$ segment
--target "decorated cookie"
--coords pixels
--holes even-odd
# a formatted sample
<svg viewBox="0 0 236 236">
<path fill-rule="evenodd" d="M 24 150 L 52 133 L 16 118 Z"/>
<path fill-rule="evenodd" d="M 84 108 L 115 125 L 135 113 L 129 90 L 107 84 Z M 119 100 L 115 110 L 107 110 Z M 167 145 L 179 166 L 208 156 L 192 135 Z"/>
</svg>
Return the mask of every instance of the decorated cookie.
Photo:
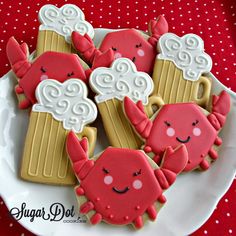
<svg viewBox="0 0 236 236">
<path fill-rule="evenodd" d="M 132 29 L 128 29 L 111 32 L 107 34 L 102 41 L 98 50 L 95 46 L 87 33 L 83 37 L 78 33 L 75 30 L 72 35 L 72 41 L 74 46 L 83 57 L 88 63 L 93 64 L 94 59 L 109 50 L 112 50 L 114 53 L 114 59 L 122 57 L 128 58 L 134 62 L 136 66 L 138 71 L 142 71 L 151 74 L 152 72 L 155 59 L 157 52 L 157 42 L 161 35 L 168 32 L 168 24 L 163 16 L 159 16 L 157 21 L 151 20 L 149 24 L 149 32 L 150 36 L 146 35 L 138 30 Z M 105 59 L 102 66 L 107 66 Z"/>
<path fill-rule="evenodd" d="M 138 72 L 134 63 L 130 60 L 126 58 L 120 58 L 115 60 L 110 68 L 101 67 L 94 70 L 91 75 L 89 82 L 92 89 L 96 94 L 95 98 L 100 114 L 102 118 L 104 127 L 111 145 L 115 147 L 123 147 L 136 149 L 139 148 L 142 142 L 132 129 L 124 114 L 122 106 L 122 102 L 125 96 L 129 96 L 134 102 L 141 100 L 144 105 L 148 103 L 148 97 L 152 91 L 153 87 L 153 83 L 151 78 L 146 72 Z"/>
<path fill-rule="evenodd" d="M 38 17 L 40 24 L 38 36 L 36 53 L 37 57 L 46 51 L 53 51 L 69 53 L 75 53 L 71 44 L 71 33 L 76 30 L 80 35 L 88 34 L 92 39 L 94 36 L 94 30 L 91 24 L 85 20 L 84 14 L 80 8 L 75 5 L 71 4 L 66 4 L 59 8 L 55 6 L 50 4 L 46 4 L 40 9 Z"/>
<path fill-rule="evenodd" d="M 181 144 L 185 144 L 188 152 L 189 158 L 188 162 L 184 170 L 189 171 L 193 170 L 199 167 L 204 170 L 208 169 L 211 162 L 217 159 L 218 155 L 216 148 L 221 145 L 222 141 L 218 136 L 218 135 L 226 120 L 227 115 L 230 110 L 230 97 L 227 92 L 222 91 L 219 96 L 213 96 L 212 111 L 210 114 L 195 103 L 180 103 L 164 105 L 151 121 L 143 111 L 141 101 L 136 104 L 127 97 L 125 99 L 124 106 L 126 114 L 136 131 L 145 141 L 145 146 L 144 148 L 145 152 L 154 154 L 154 160 L 159 163 L 167 146 L 177 147 Z"/>
<path fill-rule="evenodd" d="M 207 108 L 209 101 L 211 89 L 211 79 L 206 76 L 206 73 L 210 72 L 212 65 L 212 61 L 209 55 L 204 52 L 204 44 L 202 39 L 198 36 L 194 34 L 187 34 L 182 37 L 179 37 L 172 33 L 166 33 L 159 38 L 158 45 L 158 49 L 160 53 L 157 55 L 154 67 L 153 78 L 154 86 L 153 95 L 159 95 L 164 99 L 165 104 L 169 103 L 188 102 L 193 101 L 204 108 Z"/>
<path fill-rule="evenodd" d="M 79 58 L 76 54 L 72 54 L 55 52 L 45 52 L 35 60 L 31 63 L 28 59 L 28 48 L 26 44 L 19 45 L 17 41 L 12 37 L 8 41 L 6 50 L 8 58 L 10 62 L 12 69 L 16 76 L 19 80 L 19 84 L 15 90 L 17 94 L 25 94 L 25 99 L 20 101 L 19 106 L 20 109 L 25 109 L 29 107 L 36 102 L 35 93 L 36 87 L 40 82 L 49 78 L 57 80 L 60 82 L 63 82 L 68 79 L 73 78 L 77 78 L 86 82 L 87 78 L 86 72 L 83 68 L 79 60 Z"/>
<path fill-rule="evenodd" d="M 163 192 L 166 189 L 175 181 L 176 175 L 182 171 L 186 164 L 188 157 L 186 149 L 184 145 L 175 150 L 168 148 L 165 154 L 160 169 L 143 151 L 109 147 L 97 157 L 89 159 L 87 154 L 88 146 L 87 139 L 83 138 L 80 142 L 72 131 L 67 137 L 67 151 L 73 166 L 74 171 L 77 177 L 80 182 L 79 186 L 74 189 L 80 206 L 80 212 L 88 217 L 92 224 L 97 224 L 103 221 L 110 224 L 117 225 L 127 225 L 131 224 L 138 229 L 142 227 L 145 221 L 149 219 L 154 221 L 160 208 L 166 201 Z"/>
<path fill-rule="evenodd" d="M 90 147 L 89 153 L 91 156 L 95 147 L 96 135 L 96 128 L 88 127 L 86 125 L 94 121 L 97 115 L 97 110 L 95 104 L 87 98 L 87 87 L 81 80 L 75 79 L 70 79 L 62 83 L 55 80 L 48 79 L 41 82 L 36 89 L 36 97 L 38 102 L 32 107 L 32 111 L 30 115 L 30 120 L 25 143 L 21 169 L 21 177 L 26 180 L 36 182 L 51 184 L 75 184 L 75 178 L 68 159 L 65 147 L 66 136 L 70 130 L 74 131 L 78 137 L 87 137 Z"/>
</svg>

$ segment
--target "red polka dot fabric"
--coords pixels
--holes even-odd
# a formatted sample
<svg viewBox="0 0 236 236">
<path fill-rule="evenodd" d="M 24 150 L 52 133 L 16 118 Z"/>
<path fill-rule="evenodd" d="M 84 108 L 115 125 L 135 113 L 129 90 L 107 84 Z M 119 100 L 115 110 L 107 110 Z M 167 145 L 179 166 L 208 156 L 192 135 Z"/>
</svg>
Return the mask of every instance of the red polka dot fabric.
<svg viewBox="0 0 236 236">
<path fill-rule="evenodd" d="M 165 16 L 169 24 L 170 31 L 180 36 L 187 33 L 194 33 L 200 35 L 203 39 L 205 43 L 205 51 L 212 57 L 213 63 L 213 67 L 212 71 L 221 82 L 232 90 L 236 92 L 236 4 L 235 0 L 147 0 L 119 1 L 98 0 L 94 1 L 90 0 L 69 0 L 49 0 L 33 1 L 21 0 L 17 1 L 9 0 L 2 0 L 0 4 L 0 73 L 2 77 L 10 68 L 6 57 L 5 48 L 6 43 L 9 37 L 15 36 L 18 41 L 25 42 L 29 45 L 31 52 L 35 49 L 39 23 L 37 17 L 39 9 L 45 4 L 53 4 L 59 7 L 67 3 L 77 4 L 84 12 L 87 20 L 96 28 L 136 28 L 146 31 L 149 20 L 155 18 L 162 13 Z M 194 236 L 205 235 L 236 235 L 236 184 L 235 180 L 230 189 L 220 202 L 210 219 L 199 229 L 193 234 Z M 24 236 L 33 235 L 22 227 L 10 217 L 3 202 L 0 199 L 0 235 Z"/>
</svg>

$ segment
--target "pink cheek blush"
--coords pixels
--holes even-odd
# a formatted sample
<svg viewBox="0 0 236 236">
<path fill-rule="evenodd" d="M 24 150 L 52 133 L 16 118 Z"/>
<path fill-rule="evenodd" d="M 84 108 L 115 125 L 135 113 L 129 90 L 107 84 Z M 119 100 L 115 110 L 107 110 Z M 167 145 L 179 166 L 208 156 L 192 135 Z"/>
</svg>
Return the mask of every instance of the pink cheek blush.
<svg viewBox="0 0 236 236">
<path fill-rule="evenodd" d="M 48 76 L 44 74 L 44 76 L 43 74 L 40 78 L 41 81 L 48 79 Z"/>
<path fill-rule="evenodd" d="M 117 52 L 117 53 L 114 54 L 114 57 L 115 59 L 123 57 L 122 56 L 122 54 Z"/>
<path fill-rule="evenodd" d="M 141 57 L 143 57 L 145 54 L 144 50 L 140 49 L 138 49 L 137 54 Z"/>
<path fill-rule="evenodd" d="M 200 136 L 201 134 L 201 129 L 199 128 L 194 128 L 193 130 L 193 134 L 196 136 Z"/>
<path fill-rule="evenodd" d="M 104 182 L 106 185 L 110 185 L 113 181 L 113 177 L 109 175 L 108 175 L 104 177 Z"/>
<path fill-rule="evenodd" d="M 175 135 L 175 130 L 174 129 L 170 127 L 170 129 L 169 127 L 166 131 L 167 136 L 172 137 Z"/>
<path fill-rule="evenodd" d="M 134 187 L 137 191 L 138 190 L 142 188 L 142 182 L 139 180 L 135 180 L 133 183 L 133 189 Z"/>
</svg>

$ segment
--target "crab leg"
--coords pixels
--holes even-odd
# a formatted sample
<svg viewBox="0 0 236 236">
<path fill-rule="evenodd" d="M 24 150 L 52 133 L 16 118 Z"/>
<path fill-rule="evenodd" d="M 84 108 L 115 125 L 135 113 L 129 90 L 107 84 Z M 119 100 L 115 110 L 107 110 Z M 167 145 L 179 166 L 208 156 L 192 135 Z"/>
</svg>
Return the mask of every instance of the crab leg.
<svg viewBox="0 0 236 236">
<path fill-rule="evenodd" d="M 94 204 L 90 201 L 88 201 L 84 203 L 80 206 L 80 213 L 85 214 L 86 214 L 90 211 L 94 209 Z"/>
<path fill-rule="evenodd" d="M 84 191 L 85 190 L 81 187 L 77 187 L 75 190 L 77 195 L 81 196 L 85 194 Z"/>
<path fill-rule="evenodd" d="M 222 144 L 222 140 L 218 135 L 214 143 L 215 145 L 220 146 Z"/>
<path fill-rule="evenodd" d="M 95 225 L 96 224 L 100 223 L 102 219 L 102 215 L 99 213 L 95 213 L 90 219 L 91 224 Z"/>
<path fill-rule="evenodd" d="M 20 102 L 18 106 L 20 109 L 26 109 L 30 107 L 32 105 L 30 100 L 26 98 Z"/>
<path fill-rule="evenodd" d="M 155 220 L 157 215 L 157 212 L 154 206 L 152 205 L 148 207 L 146 211 L 148 215 L 151 220 Z"/>
<path fill-rule="evenodd" d="M 157 155 L 159 154 L 155 155 L 153 158 L 153 161 L 159 165 L 159 164 L 161 160 L 161 155 Z"/>
<path fill-rule="evenodd" d="M 142 228 L 143 226 L 143 221 L 142 216 L 138 216 L 133 222 L 134 226 L 138 229 Z"/>
<path fill-rule="evenodd" d="M 162 194 L 158 197 L 158 199 L 157 200 L 161 203 L 163 204 L 167 201 L 165 196 Z"/>
<path fill-rule="evenodd" d="M 211 158 L 215 160 L 218 158 L 218 153 L 212 148 L 211 148 L 208 153 Z"/>
<path fill-rule="evenodd" d="M 209 168 L 209 164 L 207 160 L 204 160 L 199 164 L 200 166 L 203 170 L 207 170 Z"/>
<path fill-rule="evenodd" d="M 24 92 L 24 91 L 18 84 L 15 88 L 16 95 L 17 94 L 23 94 Z"/>
</svg>

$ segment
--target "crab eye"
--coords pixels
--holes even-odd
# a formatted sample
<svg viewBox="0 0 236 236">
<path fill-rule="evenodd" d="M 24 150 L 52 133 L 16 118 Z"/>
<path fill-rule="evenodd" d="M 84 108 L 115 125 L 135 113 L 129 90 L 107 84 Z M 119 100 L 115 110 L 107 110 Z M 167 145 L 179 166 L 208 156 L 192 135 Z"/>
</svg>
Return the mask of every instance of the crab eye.
<svg viewBox="0 0 236 236">
<path fill-rule="evenodd" d="M 70 77 L 74 75 L 74 74 L 73 70 L 72 72 L 67 74 L 68 77 Z"/>
<path fill-rule="evenodd" d="M 41 72 L 46 73 L 46 70 L 43 66 L 40 68 Z"/>
<path fill-rule="evenodd" d="M 108 170 L 104 168 L 102 169 L 105 174 L 109 174 L 109 170 Z"/>
<path fill-rule="evenodd" d="M 143 47 L 142 46 L 143 45 L 141 43 L 134 46 L 137 48 Z"/>
<path fill-rule="evenodd" d="M 196 126 L 199 122 L 197 119 L 196 121 L 192 123 L 192 126 Z"/>
<path fill-rule="evenodd" d="M 117 48 L 113 47 L 112 48 L 113 51 L 117 51 Z"/>
<path fill-rule="evenodd" d="M 133 173 L 133 176 L 136 176 L 141 175 L 141 169 L 138 171 Z"/>
<path fill-rule="evenodd" d="M 164 122 L 167 126 L 168 127 L 172 126 L 171 125 L 169 122 L 165 121 Z"/>
</svg>

